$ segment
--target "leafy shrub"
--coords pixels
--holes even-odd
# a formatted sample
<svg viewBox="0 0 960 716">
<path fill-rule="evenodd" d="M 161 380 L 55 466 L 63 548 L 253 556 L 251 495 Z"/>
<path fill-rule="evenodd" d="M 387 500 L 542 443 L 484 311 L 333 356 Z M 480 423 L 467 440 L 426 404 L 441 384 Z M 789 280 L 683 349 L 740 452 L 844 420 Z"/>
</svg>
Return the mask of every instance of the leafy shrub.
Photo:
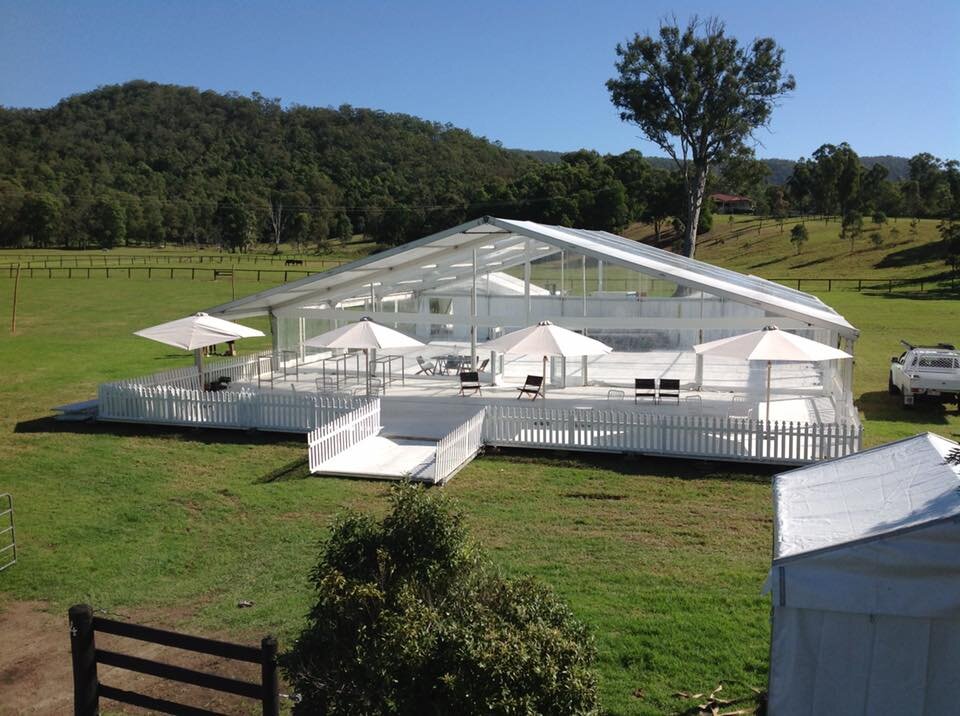
<svg viewBox="0 0 960 716">
<path fill-rule="evenodd" d="M 594 650 L 588 631 L 550 590 L 530 579 L 506 579 L 467 539 L 461 516 L 440 497 L 405 483 L 391 490 L 392 511 L 379 522 L 365 514 L 349 513 L 336 520 L 311 577 L 318 598 L 293 649 L 282 658 L 286 674 L 302 700 L 295 707 L 294 714 L 471 714 L 488 713 L 592 714 L 598 711 L 596 678 L 592 670 Z"/>
</svg>

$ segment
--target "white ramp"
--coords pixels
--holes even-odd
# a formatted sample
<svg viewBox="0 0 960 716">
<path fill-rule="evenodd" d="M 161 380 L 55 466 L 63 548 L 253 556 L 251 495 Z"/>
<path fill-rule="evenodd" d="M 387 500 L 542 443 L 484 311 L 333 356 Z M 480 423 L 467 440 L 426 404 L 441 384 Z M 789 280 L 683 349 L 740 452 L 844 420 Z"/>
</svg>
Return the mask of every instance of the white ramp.
<svg viewBox="0 0 960 716">
<path fill-rule="evenodd" d="M 481 448 L 484 408 L 475 406 L 446 406 L 441 410 L 422 401 L 382 401 L 377 397 L 359 408 L 311 432 L 308 438 L 311 474 L 388 479 L 404 479 L 432 483 L 443 483 L 472 459 Z"/>
</svg>

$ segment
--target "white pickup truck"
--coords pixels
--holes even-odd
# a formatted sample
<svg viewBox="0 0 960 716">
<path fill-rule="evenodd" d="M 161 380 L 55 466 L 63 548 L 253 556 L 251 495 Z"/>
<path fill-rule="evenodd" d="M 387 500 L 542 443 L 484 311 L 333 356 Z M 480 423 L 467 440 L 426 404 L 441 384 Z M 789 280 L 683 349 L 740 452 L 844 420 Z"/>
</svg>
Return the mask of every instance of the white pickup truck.
<svg viewBox="0 0 960 716">
<path fill-rule="evenodd" d="M 900 342 L 908 349 L 899 356 L 891 359 L 889 378 L 889 393 L 902 395 L 904 406 L 912 406 L 917 397 L 928 396 L 944 402 L 957 402 L 960 407 L 960 352 L 953 345 L 941 344 L 934 346 L 916 346 L 904 341 Z"/>
</svg>

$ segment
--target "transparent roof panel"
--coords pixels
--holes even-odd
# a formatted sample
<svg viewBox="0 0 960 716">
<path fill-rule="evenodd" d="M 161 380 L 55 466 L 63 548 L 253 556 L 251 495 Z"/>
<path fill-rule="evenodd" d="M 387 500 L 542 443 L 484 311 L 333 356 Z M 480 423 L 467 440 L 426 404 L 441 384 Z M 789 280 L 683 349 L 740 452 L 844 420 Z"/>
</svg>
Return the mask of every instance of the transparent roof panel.
<svg viewBox="0 0 960 716">
<path fill-rule="evenodd" d="M 380 253 L 338 268 L 209 309 L 211 314 L 237 317 L 259 315 L 287 307 L 339 300 L 343 297 L 359 295 L 371 283 L 380 283 L 378 293 L 405 286 L 409 291 L 411 281 L 419 280 L 424 288 L 454 284 L 472 276 L 473 251 L 477 252 L 478 266 L 517 277 L 523 275 L 522 265 L 530 258 L 533 283 L 563 285 L 568 292 L 583 291 L 583 259 L 588 266 L 588 294 L 601 290 L 636 291 L 652 296 L 667 295 L 678 286 L 763 308 L 772 314 L 798 318 L 816 326 L 832 328 L 854 338 L 858 333 L 843 317 L 813 296 L 755 276 L 746 275 L 652 247 L 606 232 L 544 225 L 531 222 L 485 217 Z M 597 264 L 604 262 L 602 290 Z M 576 271 L 581 273 L 580 289 L 574 287 Z"/>
</svg>

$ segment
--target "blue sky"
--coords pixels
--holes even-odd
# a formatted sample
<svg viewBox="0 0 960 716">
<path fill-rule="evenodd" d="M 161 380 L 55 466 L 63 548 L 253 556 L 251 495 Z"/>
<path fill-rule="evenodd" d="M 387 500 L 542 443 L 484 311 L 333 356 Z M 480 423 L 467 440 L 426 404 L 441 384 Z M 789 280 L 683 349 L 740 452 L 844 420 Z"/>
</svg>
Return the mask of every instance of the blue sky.
<svg viewBox="0 0 960 716">
<path fill-rule="evenodd" d="M 618 118 L 603 83 L 613 74 L 614 46 L 637 32 L 655 31 L 663 16 L 719 15 L 740 41 L 771 35 L 786 50 L 786 67 L 797 79 L 797 89 L 776 111 L 769 130 L 760 130 L 759 156 L 793 158 L 809 154 L 822 143 L 848 141 L 861 155 L 930 153 L 960 159 L 960 0 L 909 1 L 881 0 L 693 3 L 522 0 L 473 2 L 396 0 L 392 2 L 194 2 L 0 0 L 0 104 L 10 107 L 49 107 L 65 96 L 136 78 L 248 94 L 254 90 L 289 103 L 324 106 L 349 104 L 411 114 L 464 127 L 507 146 L 564 151 L 584 147 L 615 153 L 635 146 L 648 155 L 662 154 Z"/>
</svg>

